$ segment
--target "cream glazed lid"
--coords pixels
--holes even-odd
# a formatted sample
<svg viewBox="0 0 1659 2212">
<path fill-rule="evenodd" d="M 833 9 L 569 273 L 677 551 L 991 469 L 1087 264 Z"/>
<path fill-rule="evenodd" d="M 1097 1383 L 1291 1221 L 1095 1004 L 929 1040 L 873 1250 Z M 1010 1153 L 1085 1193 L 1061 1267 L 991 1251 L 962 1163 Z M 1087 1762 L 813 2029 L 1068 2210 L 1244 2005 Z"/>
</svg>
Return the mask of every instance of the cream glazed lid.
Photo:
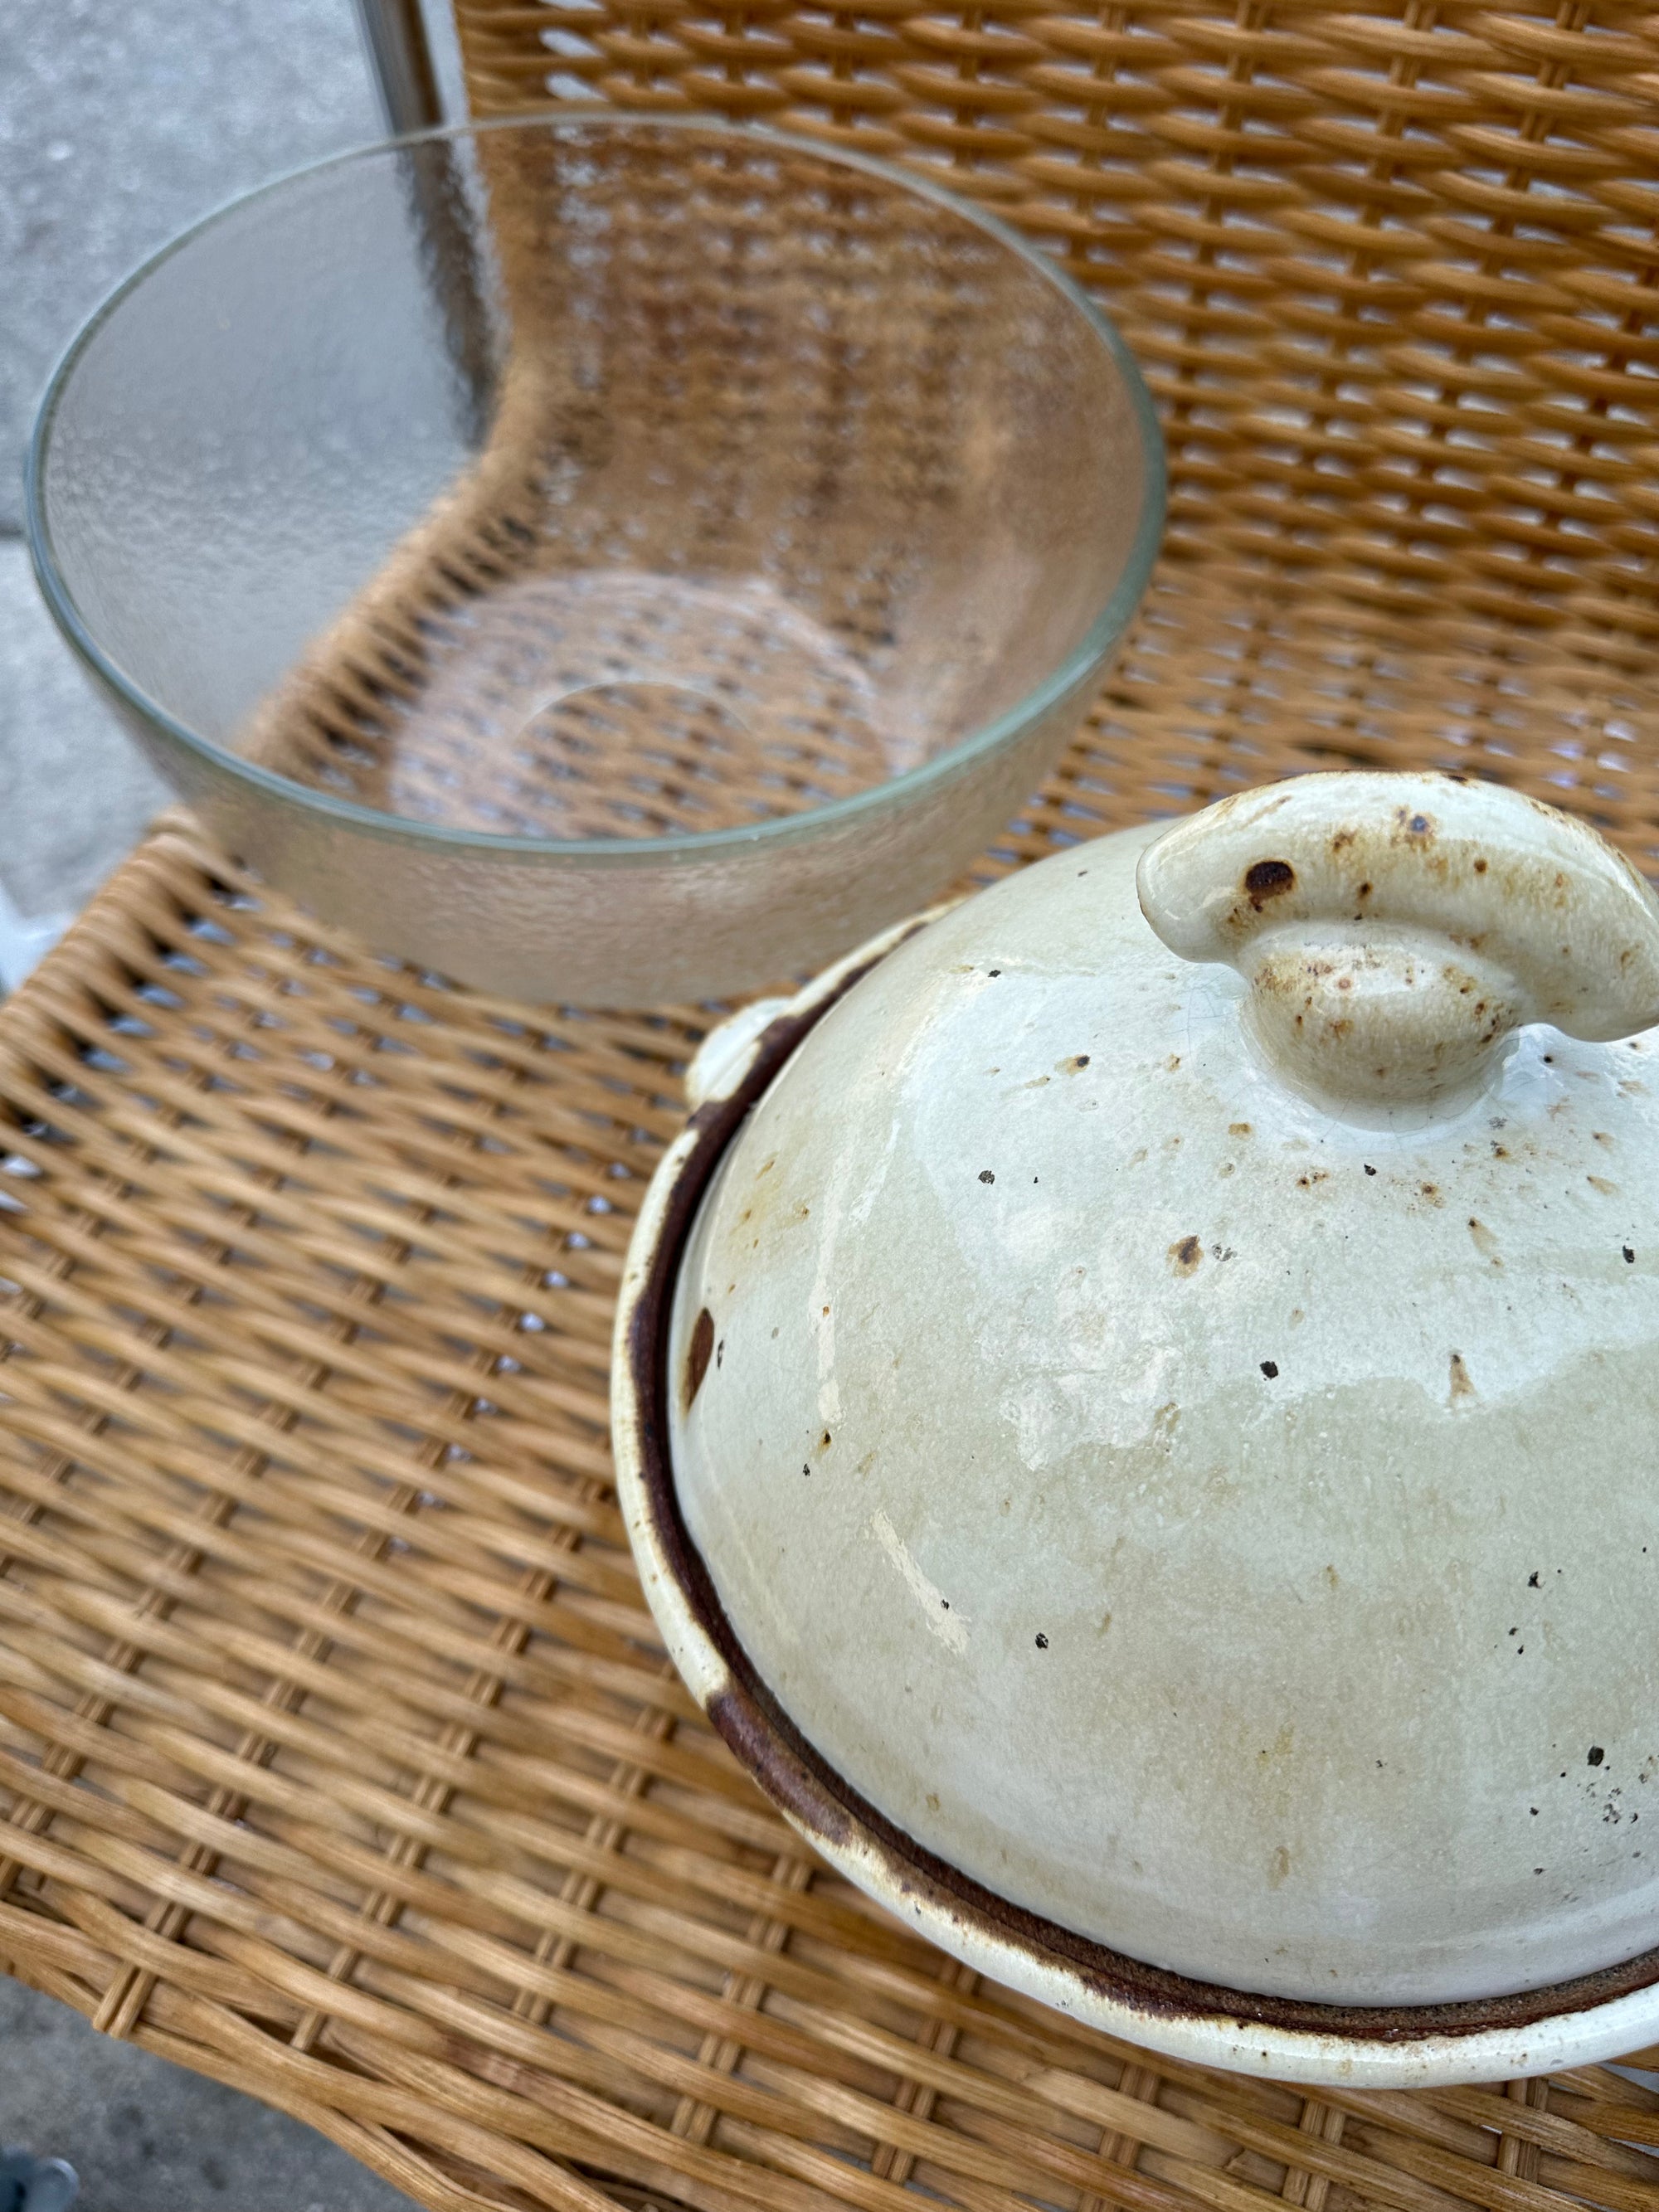
<svg viewBox="0 0 1659 2212">
<path fill-rule="evenodd" d="M 946 913 L 880 957 L 805 1032 L 725 1150 L 680 1254 L 668 1333 L 668 1433 L 678 1507 L 726 1620 L 769 1698 L 851 1798 L 997 1900 L 1120 1954 L 1225 1990 L 1355 2007 L 1455 2005 L 1595 1976 L 1659 1946 L 1659 902 L 1587 827 L 1500 787 L 1439 777 L 1341 774 L 1249 792 L 1180 823 L 1065 852 Z M 701 1076 L 716 1097 L 734 1092 L 762 1015 L 710 1042 Z"/>
</svg>

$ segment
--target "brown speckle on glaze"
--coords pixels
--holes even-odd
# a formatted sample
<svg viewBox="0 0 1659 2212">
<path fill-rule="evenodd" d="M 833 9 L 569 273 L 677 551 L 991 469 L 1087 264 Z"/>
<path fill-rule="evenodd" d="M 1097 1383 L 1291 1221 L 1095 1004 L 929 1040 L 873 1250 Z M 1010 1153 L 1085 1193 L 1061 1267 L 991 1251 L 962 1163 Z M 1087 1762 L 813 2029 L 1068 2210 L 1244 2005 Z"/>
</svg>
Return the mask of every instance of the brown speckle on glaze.
<svg viewBox="0 0 1659 2212">
<path fill-rule="evenodd" d="M 705 1306 L 699 1312 L 694 1324 L 687 1354 L 684 1386 L 684 1404 L 687 1412 L 695 1400 L 704 1379 L 714 1349 L 714 1324 L 711 1311 Z"/>
<path fill-rule="evenodd" d="M 1470 1216 L 1468 1224 L 1468 1231 L 1478 1251 L 1495 1267 L 1501 1267 L 1503 1263 L 1498 1250 L 1497 1239 L 1493 1232 L 1475 1217 Z"/>
<path fill-rule="evenodd" d="M 1284 860 L 1269 858 L 1254 863 L 1246 872 L 1243 880 L 1243 889 L 1253 909 L 1259 913 L 1266 901 L 1281 896 L 1294 890 L 1297 881 L 1294 868 Z"/>
<path fill-rule="evenodd" d="M 1167 1255 L 1172 1269 L 1178 1276 L 1189 1277 L 1197 1271 L 1203 1257 L 1203 1247 L 1198 1236 L 1190 1234 L 1172 1243 L 1169 1248 Z"/>
<path fill-rule="evenodd" d="M 1452 1351 L 1449 1355 L 1449 1403 L 1453 1404 L 1478 1395 L 1462 1357 L 1459 1352 Z"/>
</svg>

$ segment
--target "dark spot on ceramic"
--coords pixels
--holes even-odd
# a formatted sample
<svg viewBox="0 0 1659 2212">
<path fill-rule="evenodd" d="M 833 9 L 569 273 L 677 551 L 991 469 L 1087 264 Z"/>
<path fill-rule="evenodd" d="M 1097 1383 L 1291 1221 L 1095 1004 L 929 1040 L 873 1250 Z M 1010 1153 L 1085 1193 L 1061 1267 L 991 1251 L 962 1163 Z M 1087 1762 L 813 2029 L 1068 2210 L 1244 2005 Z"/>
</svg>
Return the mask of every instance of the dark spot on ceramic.
<svg viewBox="0 0 1659 2212">
<path fill-rule="evenodd" d="M 809 1464 L 804 1462 L 802 1469 L 802 1476 L 809 1478 L 811 1471 Z"/>
<path fill-rule="evenodd" d="M 1374 1165 L 1368 1164 L 1364 1164 L 1364 1173 L 1368 1176 L 1375 1176 L 1377 1171 Z"/>
<path fill-rule="evenodd" d="M 980 1172 L 978 1180 L 983 1184 L 989 1185 L 994 1183 L 995 1179 L 994 1172 L 988 1169 Z"/>
<path fill-rule="evenodd" d="M 724 1340 L 720 1340 L 716 1345 L 715 1356 L 715 1364 L 717 1370 L 723 1365 Z"/>
<path fill-rule="evenodd" d="M 1200 1237 L 1190 1234 L 1169 1247 L 1168 1257 L 1175 1272 L 1181 1276 L 1189 1276 L 1197 1270 L 1203 1255 L 1203 1249 Z"/>
<path fill-rule="evenodd" d="M 1090 1055 L 1086 1054 L 1079 1054 L 1074 1057 L 1073 1063 L 1074 1067 L 1079 1070 L 1090 1065 Z"/>
<path fill-rule="evenodd" d="M 1477 859 L 1474 863 L 1474 872 L 1477 874 L 1483 874 L 1487 872 L 1488 864 L 1485 859 Z"/>
<path fill-rule="evenodd" d="M 1274 1361 L 1269 1359 L 1260 1362 L 1261 1373 L 1267 1379 L 1276 1379 L 1279 1372 L 1278 1365 Z"/>
<path fill-rule="evenodd" d="M 1045 1650 L 1048 1648 L 1048 1638 L 1045 1633 L 1038 1632 L 1035 1638 L 1036 1649 Z"/>
<path fill-rule="evenodd" d="M 832 1440 L 831 1433 L 826 1429 L 822 1435 L 820 1443 L 820 1449 L 825 1449 L 830 1446 Z"/>
<path fill-rule="evenodd" d="M 995 969 L 988 971 L 989 976 L 993 978 L 1000 977 L 1002 971 L 999 969 Z"/>
<path fill-rule="evenodd" d="M 1635 1258 L 1634 1249 L 1627 1245 L 1621 1248 L 1625 1261 L 1628 1264 L 1633 1264 Z"/>
<path fill-rule="evenodd" d="M 1409 833 L 1414 836 L 1425 836 L 1431 833 L 1431 824 L 1430 818 L 1420 813 L 1411 815 L 1407 825 Z"/>
<path fill-rule="evenodd" d="M 1540 1587 L 1540 1581 L 1538 1571 L 1534 1571 L 1529 1575 L 1528 1587 L 1536 1589 Z"/>
<path fill-rule="evenodd" d="M 1373 889 L 1372 884 L 1368 881 L 1362 884 L 1358 888 L 1358 897 L 1362 900 L 1370 896 Z"/>
<path fill-rule="evenodd" d="M 1294 889 L 1296 883 L 1295 869 L 1286 860 L 1267 858 L 1252 865 L 1244 875 L 1243 886 L 1253 908 L 1259 912 L 1265 901 L 1282 896 Z"/>
<path fill-rule="evenodd" d="M 1589 1747 L 1586 1763 L 1592 1767 L 1598 1767 L 1602 1765 L 1605 1758 L 1604 1748 L 1598 1745 Z"/>
<path fill-rule="evenodd" d="M 711 1311 L 705 1306 L 699 1312 L 693 1326 L 685 1368 L 684 1395 L 684 1407 L 689 1411 L 705 1377 L 714 1347 L 714 1326 Z"/>
</svg>

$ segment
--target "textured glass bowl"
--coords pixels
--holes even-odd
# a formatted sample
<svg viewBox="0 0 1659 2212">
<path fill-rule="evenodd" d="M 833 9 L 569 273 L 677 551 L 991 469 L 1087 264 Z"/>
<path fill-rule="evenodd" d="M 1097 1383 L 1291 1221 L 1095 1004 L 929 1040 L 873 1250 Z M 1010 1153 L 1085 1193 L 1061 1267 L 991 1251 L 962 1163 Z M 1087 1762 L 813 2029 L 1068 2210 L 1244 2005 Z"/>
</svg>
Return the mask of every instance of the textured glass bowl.
<svg viewBox="0 0 1659 2212">
<path fill-rule="evenodd" d="M 399 141 L 307 169 L 216 213 L 150 261 L 105 304 L 70 348 L 46 395 L 30 461 L 29 522 L 38 575 L 60 626 L 164 771 L 225 844 L 283 889 L 376 947 L 516 998 L 623 1005 L 726 994 L 813 966 L 927 897 L 993 836 L 1045 773 L 1080 717 L 1145 586 L 1163 526 L 1162 447 L 1145 387 L 1119 340 L 1081 292 L 1000 224 L 931 186 L 866 160 L 749 129 L 580 111 Z"/>
</svg>

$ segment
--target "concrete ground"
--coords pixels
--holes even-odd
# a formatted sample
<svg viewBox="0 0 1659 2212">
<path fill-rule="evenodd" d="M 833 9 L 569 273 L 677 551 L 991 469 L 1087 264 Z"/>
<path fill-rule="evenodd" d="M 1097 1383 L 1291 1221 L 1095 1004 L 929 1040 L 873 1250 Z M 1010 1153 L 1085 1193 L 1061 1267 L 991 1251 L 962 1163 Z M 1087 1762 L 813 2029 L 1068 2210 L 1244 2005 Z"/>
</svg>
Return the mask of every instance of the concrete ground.
<svg viewBox="0 0 1659 2212">
<path fill-rule="evenodd" d="M 162 795 L 159 784 L 83 683 L 38 601 L 21 534 L 22 459 L 33 408 L 52 362 L 110 286 L 171 234 L 233 194 L 304 161 L 382 133 L 349 0 L 57 0 L 33 7 L 0 2 L 0 989 L 12 986 L 134 840 Z M 392 2212 L 408 2202 L 311 2130 L 129 2046 L 98 2036 L 67 2008 L 0 1978 L 0 2141 L 68 2160 L 82 2174 L 83 2212 Z"/>
<path fill-rule="evenodd" d="M 39 2155 L 63 2156 L 76 2168 L 82 2185 L 76 2212 L 411 2212 L 409 2200 L 312 2130 L 233 2091 L 185 2072 L 167 2061 L 99 2035 L 68 2007 L 0 1980 L 0 2142 L 25 2143 Z"/>
<path fill-rule="evenodd" d="M 365 64 L 351 0 L 260 0 L 257 6 L 204 0 L 60 0 L 36 7 L 0 2 L 0 987 L 6 987 L 131 845 L 162 793 L 160 787 L 79 675 L 39 603 L 21 536 L 23 462 L 33 413 L 51 367 L 89 313 L 119 279 L 180 228 L 239 192 L 309 161 L 383 135 L 380 106 Z M 428 9 L 441 79 L 459 112 L 458 66 L 445 0 Z"/>
</svg>

